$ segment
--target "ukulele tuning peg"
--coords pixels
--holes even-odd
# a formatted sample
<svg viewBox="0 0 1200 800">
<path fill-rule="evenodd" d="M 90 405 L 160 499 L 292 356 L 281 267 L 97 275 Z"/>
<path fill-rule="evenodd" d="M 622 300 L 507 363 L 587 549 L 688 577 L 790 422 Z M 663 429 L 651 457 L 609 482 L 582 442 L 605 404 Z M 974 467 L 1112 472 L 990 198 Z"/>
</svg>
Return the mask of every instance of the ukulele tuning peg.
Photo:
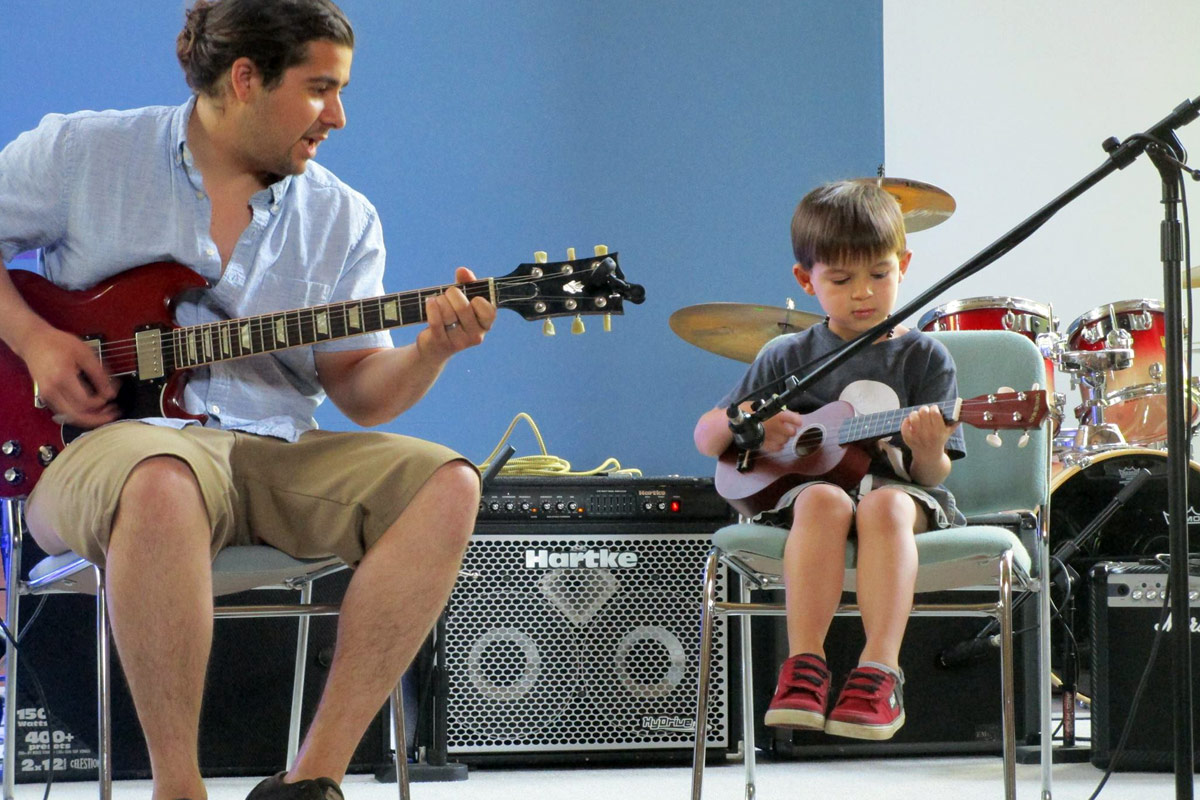
<svg viewBox="0 0 1200 800">
<path fill-rule="evenodd" d="M 534 259 L 535 263 L 542 264 L 547 263 L 548 259 L 548 255 L 546 251 L 535 251 L 534 255 Z"/>
<path fill-rule="evenodd" d="M 576 315 L 571 326 L 571 334 L 581 334 L 585 332 L 585 327 L 581 315 Z"/>
<path fill-rule="evenodd" d="M 569 247 L 566 252 L 567 256 L 567 260 L 574 261 L 576 257 L 575 254 L 575 248 Z"/>
<path fill-rule="evenodd" d="M 1029 444 L 1030 438 L 1029 432 L 1025 431 L 1019 439 L 1017 445 L 1018 448 L 1024 448 Z"/>
<path fill-rule="evenodd" d="M 609 251 L 607 245 L 599 244 L 601 245 L 595 245 L 593 249 L 595 256 L 602 256 L 607 255 Z"/>
<path fill-rule="evenodd" d="M 1007 386 L 1002 386 L 998 388 L 997 393 L 1010 393 L 1014 392 L 1014 388 Z"/>
<path fill-rule="evenodd" d="M 1002 446 L 1002 441 L 997 432 L 989 433 L 985 438 L 986 443 L 992 447 L 999 448 Z"/>
<path fill-rule="evenodd" d="M 1039 391 L 1041 387 L 1039 383 L 1035 382 L 1034 382 L 1031 387 L 1031 391 L 1035 392 Z"/>
<path fill-rule="evenodd" d="M 604 314 L 603 317 L 603 331 L 607 333 L 612 331 L 612 314 Z"/>
<path fill-rule="evenodd" d="M 547 318 L 543 323 L 542 332 L 544 336 L 555 336 L 556 334 L 555 327 L 551 319 Z"/>
</svg>

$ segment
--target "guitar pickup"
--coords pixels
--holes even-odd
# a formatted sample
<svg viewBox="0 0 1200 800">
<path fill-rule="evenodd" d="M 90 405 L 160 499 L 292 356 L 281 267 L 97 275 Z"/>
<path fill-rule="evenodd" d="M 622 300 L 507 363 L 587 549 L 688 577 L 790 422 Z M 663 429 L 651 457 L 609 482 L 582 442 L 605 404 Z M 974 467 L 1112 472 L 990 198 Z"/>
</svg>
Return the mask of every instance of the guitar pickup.
<svg viewBox="0 0 1200 800">
<path fill-rule="evenodd" d="M 151 380 L 161 378 L 165 375 L 163 363 L 161 343 L 161 332 L 157 329 L 150 329 L 134 333 L 135 346 L 137 355 L 138 376 L 140 380 Z"/>
</svg>

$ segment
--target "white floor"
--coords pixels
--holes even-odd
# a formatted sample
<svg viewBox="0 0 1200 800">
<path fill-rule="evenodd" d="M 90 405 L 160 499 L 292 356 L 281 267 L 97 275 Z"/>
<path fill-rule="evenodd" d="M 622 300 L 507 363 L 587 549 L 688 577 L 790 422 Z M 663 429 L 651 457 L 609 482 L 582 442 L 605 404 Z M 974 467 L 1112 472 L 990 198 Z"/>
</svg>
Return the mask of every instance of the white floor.
<svg viewBox="0 0 1200 800">
<path fill-rule="evenodd" d="M 888 800 L 941 800 L 945 798 L 1003 798 L 1001 763 L 997 756 L 849 759 L 758 764 L 758 798 L 880 798 Z M 474 769 L 465 781 L 446 783 L 419 783 L 412 786 L 412 800 L 592 800 L 687 799 L 690 795 L 690 769 L 682 766 L 663 767 Z M 1174 775 L 1168 773 L 1116 773 L 1099 796 L 1107 800 L 1141 800 L 1175 797 Z M 1086 800 L 1094 791 L 1103 773 L 1087 763 L 1055 765 L 1053 797 L 1069 800 Z M 705 797 L 738 800 L 743 797 L 743 773 L 740 763 L 709 767 L 705 774 Z M 396 800 L 396 784 L 380 784 L 368 775 L 349 776 L 343 785 L 347 800 Z M 208 781 L 210 800 L 242 800 L 259 779 L 249 778 L 221 778 Z M 93 800 L 98 796 L 95 782 L 55 783 L 50 794 L 53 800 Z M 1019 765 L 1018 798 L 1040 797 L 1040 766 Z M 149 781 L 118 781 L 114 786 L 114 800 L 149 799 Z M 16 800 L 38 800 L 46 787 L 35 784 L 20 784 L 16 791 Z"/>
</svg>

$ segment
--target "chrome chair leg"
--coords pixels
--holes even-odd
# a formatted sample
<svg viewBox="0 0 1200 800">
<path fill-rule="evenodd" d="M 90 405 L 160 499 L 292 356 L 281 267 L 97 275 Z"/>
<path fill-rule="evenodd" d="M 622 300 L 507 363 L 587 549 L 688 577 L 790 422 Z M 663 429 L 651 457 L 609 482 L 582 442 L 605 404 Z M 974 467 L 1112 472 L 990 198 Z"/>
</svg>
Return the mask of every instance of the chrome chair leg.
<svg viewBox="0 0 1200 800">
<path fill-rule="evenodd" d="M 701 800 L 703 777 L 706 756 L 707 722 L 711 673 L 712 638 L 713 634 L 716 594 L 716 582 L 718 571 L 718 555 L 714 548 L 709 554 L 705 563 L 701 620 L 695 735 L 692 777 L 692 800 Z"/>
<path fill-rule="evenodd" d="M 294 764 L 300 743 L 301 721 L 310 624 L 310 616 L 300 615 L 298 619 L 298 635 L 294 670 L 292 698 L 288 740 L 285 765 L 288 770 Z M 299 589 L 299 604 L 308 605 L 312 604 L 313 586 L 311 581 L 307 581 Z"/>
<path fill-rule="evenodd" d="M 15 638 L 20 630 L 19 619 L 19 592 L 23 537 L 23 524 L 19 502 L 11 498 L 4 501 L 3 510 L 3 535 L 5 539 L 5 553 L 4 570 L 7 593 L 6 602 L 6 621 L 10 634 Z M 16 680 L 19 656 L 15 645 L 6 639 L 5 644 L 6 659 L 4 701 L 3 791 L 5 800 L 13 800 L 14 794 L 16 754 Z"/>
<path fill-rule="evenodd" d="M 400 800 L 410 800 L 409 776 L 407 758 L 407 742 L 402 682 L 393 687 L 390 698 L 390 712 L 392 723 L 394 742 L 394 763 Z"/>
<path fill-rule="evenodd" d="M 106 599 L 106 589 L 104 572 L 98 567 L 94 567 L 97 584 L 96 607 L 97 666 L 99 790 L 100 800 L 111 800 L 112 790 L 111 693 L 111 655 L 110 650 L 111 634 Z"/>
<path fill-rule="evenodd" d="M 999 590 L 1000 594 L 999 603 L 1001 654 L 1001 673 L 1004 783 L 1006 800 L 1016 800 L 1016 747 L 1015 722 L 1016 716 L 1014 682 L 1013 653 L 1012 594 L 1013 554 L 1011 550 L 1004 554 L 1000 562 Z"/>
<path fill-rule="evenodd" d="M 740 619 L 742 675 L 741 688 L 741 702 L 743 726 L 743 741 L 745 776 L 745 800 L 754 800 L 756 793 L 756 753 L 755 718 L 753 684 L 753 652 L 751 636 L 751 616 L 743 614 Z M 751 603 L 751 590 L 745 579 L 740 579 L 740 601 L 744 604 Z"/>
</svg>

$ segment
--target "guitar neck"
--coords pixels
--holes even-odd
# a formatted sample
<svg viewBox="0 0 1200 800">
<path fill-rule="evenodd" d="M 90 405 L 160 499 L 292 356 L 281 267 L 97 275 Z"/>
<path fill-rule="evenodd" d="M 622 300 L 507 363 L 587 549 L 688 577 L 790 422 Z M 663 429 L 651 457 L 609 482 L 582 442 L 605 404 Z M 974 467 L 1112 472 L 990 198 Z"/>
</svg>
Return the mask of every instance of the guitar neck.
<svg viewBox="0 0 1200 800">
<path fill-rule="evenodd" d="M 356 336 L 426 322 L 425 304 L 427 299 L 440 295 L 450 286 L 441 286 L 352 301 L 348 301 L 179 328 L 161 333 L 161 349 L 164 372 L 169 372 L 223 361 Z M 495 279 L 488 279 L 457 285 L 468 298 L 482 297 L 495 304 Z"/>
<path fill-rule="evenodd" d="M 911 406 L 909 407 L 850 417 L 843 422 L 838 431 L 838 444 L 845 445 L 867 440 L 883 438 L 894 435 L 900 431 L 903 422 L 910 414 L 924 406 Z M 957 421 L 962 400 L 955 399 L 929 404 L 938 408 L 947 423 Z"/>
</svg>

